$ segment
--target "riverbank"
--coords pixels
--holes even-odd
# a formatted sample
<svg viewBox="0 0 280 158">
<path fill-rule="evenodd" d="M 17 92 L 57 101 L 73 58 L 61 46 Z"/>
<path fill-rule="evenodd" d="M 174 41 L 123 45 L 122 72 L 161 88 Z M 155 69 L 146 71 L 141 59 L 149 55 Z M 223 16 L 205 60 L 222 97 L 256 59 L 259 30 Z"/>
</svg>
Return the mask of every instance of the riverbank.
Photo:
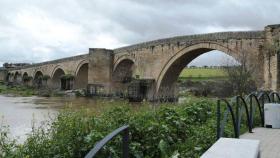
<svg viewBox="0 0 280 158">
<path fill-rule="evenodd" d="M 39 89 L 33 87 L 22 85 L 8 85 L 2 82 L 0 84 L 0 94 L 5 95 L 17 96 L 26 97 L 32 96 L 49 97 L 53 97 L 72 96 L 85 96 L 85 94 L 84 92 L 80 90 L 70 91 L 65 91 L 53 90 L 46 87 L 47 88 L 43 88 Z"/>
<path fill-rule="evenodd" d="M 147 157 L 147 158 L 176 156 L 183 157 L 199 157 L 215 140 L 215 131 L 216 127 L 215 123 L 216 119 L 215 114 L 215 101 L 211 99 L 201 98 L 200 100 L 196 99 L 191 99 L 182 104 L 156 104 L 145 103 L 135 109 L 134 105 L 124 102 L 110 102 L 106 101 L 97 103 L 99 107 L 103 107 L 100 113 L 85 107 L 79 110 L 65 109 L 58 114 L 58 117 L 51 122 L 45 122 L 41 127 L 33 128 L 31 133 L 27 135 L 27 140 L 19 146 L 14 139 L 7 137 L 8 133 L 8 127 L 0 127 L 0 157 L 40 157 L 44 154 L 44 157 L 84 157 L 87 152 L 100 140 L 115 129 L 127 123 L 130 127 L 130 151 L 131 157 Z M 113 157 L 120 157 L 121 153 L 120 147 L 121 143 L 120 136 L 111 142 L 100 154 L 98 157 L 107 157 L 110 155 Z M 226 131 L 229 135 L 233 134 L 229 131 Z"/>
<path fill-rule="evenodd" d="M 0 84 L 0 94 L 10 95 L 17 96 L 22 96 L 26 97 L 29 96 L 38 95 L 38 91 L 34 88 L 30 87 L 17 85 L 13 86 L 9 86 L 2 82 Z"/>
</svg>

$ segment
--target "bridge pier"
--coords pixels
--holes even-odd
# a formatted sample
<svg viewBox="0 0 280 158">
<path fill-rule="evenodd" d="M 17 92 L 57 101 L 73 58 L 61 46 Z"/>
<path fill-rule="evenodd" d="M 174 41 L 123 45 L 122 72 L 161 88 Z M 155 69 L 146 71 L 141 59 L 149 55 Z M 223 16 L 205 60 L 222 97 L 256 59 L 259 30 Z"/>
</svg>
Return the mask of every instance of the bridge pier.
<svg viewBox="0 0 280 158">
<path fill-rule="evenodd" d="M 269 90 L 278 91 L 280 90 L 280 72 L 279 74 L 280 66 L 280 58 L 279 54 L 280 42 L 279 44 L 280 38 L 280 25 L 269 25 L 265 27 L 265 45 L 264 43 L 265 51 L 263 52 L 264 54 L 264 85 L 265 89 Z"/>
<path fill-rule="evenodd" d="M 87 88 L 89 95 L 110 95 L 112 92 L 112 79 L 113 59 L 113 51 L 111 50 L 105 49 L 91 48 L 90 47 L 89 52 L 88 79 L 88 84 Z"/>
</svg>

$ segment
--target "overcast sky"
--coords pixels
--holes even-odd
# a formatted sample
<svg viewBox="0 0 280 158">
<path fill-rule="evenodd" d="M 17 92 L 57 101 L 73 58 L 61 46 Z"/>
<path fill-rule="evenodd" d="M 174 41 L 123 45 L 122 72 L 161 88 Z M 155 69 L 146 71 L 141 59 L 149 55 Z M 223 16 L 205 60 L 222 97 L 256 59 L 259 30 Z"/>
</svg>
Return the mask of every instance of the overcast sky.
<svg viewBox="0 0 280 158">
<path fill-rule="evenodd" d="M 266 25 L 271 24 L 280 23 L 280 0 L 0 0 L 0 64 L 7 62 L 38 62 L 87 53 L 89 48 L 97 47 L 102 48 L 115 48 L 119 47 L 156 39 L 181 35 L 226 31 L 257 30 L 262 30 Z M 207 60 L 208 65 L 216 64 L 225 57 L 220 52 L 212 52 L 201 57 L 192 63 L 204 66 Z"/>
</svg>

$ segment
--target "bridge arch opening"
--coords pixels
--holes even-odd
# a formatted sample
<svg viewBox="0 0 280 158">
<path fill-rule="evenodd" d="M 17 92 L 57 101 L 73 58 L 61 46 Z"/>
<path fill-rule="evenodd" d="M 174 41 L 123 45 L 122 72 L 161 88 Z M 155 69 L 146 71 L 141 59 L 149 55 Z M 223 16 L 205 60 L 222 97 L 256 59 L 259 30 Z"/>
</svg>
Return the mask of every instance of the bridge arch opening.
<svg viewBox="0 0 280 158">
<path fill-rule="evenodd" d="M 21 83 L 21 74 L 17 71 L 14 76 L 14 83 L 18 84 Z"/>
<path fill-rule="evenodd" d="M 8 72 L 5 79 L 6 82 L 10 82 L 10 78 L 11 74 L 12 73 Z"/>
<path fill-rule="evenodd" d="M 54 89 L 62 89 L 63 85 L 62 87 L 63 81 L 62 81 L 63 79 L 62 78 L 65 74 L 66 73 L 62 70 L 64 69 L 58 68 L 54 71 L 51 81 L 51 87 Z"/>
<path fill-rule="evenodd" d="M 132 81 L 133 77 L 134 61 L 133 61 L 130 59 L 123 59 L 122 61 L 118 62 L 114 69 L 113 73 L 112 78 L 113 83 L 114 91 L 116 94 L 117 95 L 125 95 L 122 93 L 126 93 L 129 83 Z"/>
<path fill-rule="evenodd" d="M 89 64 L 87 63 L 83 63 L 83 64 L 79 66 L 77 70 L 76 75 L 74 82 L 74 89 L 85 89 L 87 87 L 88 81 L 88 66 Z"/>
<path fill-rule="evenodd" d="M 174 99 L 175 96 L 177 96 L 176 92 L 179 92 L 178 86 L 176 85 L 178 80 L 181 73 L 186 67 L 188 64 L 201 55 L 207 53 L 211 51 L 216 50 L 225 54 L 226 54 L 236 61 L 237 61 L 237 59 L 238 53 L 216 44 L 207 44 L 203 45 L 196 45 L 188 47 L 180 51 L 176 54 L 166 63 L 164 67 L 161 71 L 159 76 L 156 81 L 156 95 L 154 96 L 161 98 L 167 98 Z M 205 63 L 206 66 L 209 63 Z"/>
<path fill-rule="evenodd" d="M 37 71 L 34 76 L 34 79 L 33 82 L 34 80 L 34 84 L 37 88 L 41 88 L 43 85 L 43 73 L 41 71 Z"/>
<path fill-rule="evenodd" d="M 9 84 L 14 81 L 13 74 L 9 72 L 6 77 L 6 80 Z"/>
<path fill-rule="evenodd" d="M 23 83 L 26 84 L 29 82 L 29 77 L 27 72 L 24 72 L 22 78 Z"/>
</svg>

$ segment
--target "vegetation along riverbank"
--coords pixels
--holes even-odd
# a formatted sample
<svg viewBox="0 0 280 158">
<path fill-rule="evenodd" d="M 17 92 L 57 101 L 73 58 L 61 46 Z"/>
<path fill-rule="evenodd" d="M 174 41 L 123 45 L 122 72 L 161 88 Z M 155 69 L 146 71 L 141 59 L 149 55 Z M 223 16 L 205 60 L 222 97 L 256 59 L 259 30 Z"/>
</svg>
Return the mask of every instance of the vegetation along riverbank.
<svg viewBox="0 0 280 158">
<path fill-rule="evenodd" d="M 9 86 L 6 84 L 2 82 L 0 84 L 0 94 L 10 95 L 19 96 L 28 96 L 37 95 L 39 91 L 34 88 L 25 86 L 19 86 L 21 85 L 15 86 Z"/>
<path fill-rule="evenodd" d="M 27 140 L 22 144 L 17 144 L 16 140 L 8 137 L 9 132 L 8 127 L 2 125 L 0 133 L 0 157 L 28 157 L 32 158 L 43 157 L 82 157 L 100 140 L 115 129 L 127 123 L 130 127 L 130 151 L 131 157 L 139 158 L 144 157 L 151 158 L 160 157 L 164 158 L 173 156 L 176 157 L 198 157 L 215 142 L 216 121 L 215 112 L 215 100 L 203 98 L 201 99 L 190 99 L 182 104 L 170 104 L 152 105 L 147 103 L 138 107 L 137 110 L 128 103 L 104 102 L 99 102 L 100 106 L 110 108 L 104 108 L 100 113 L 89 109 L 75 110 L 68 109 L 62 110 L 53 122 L 44 122 L 40 128 L 33 128 L 32 133 L 29 134 Z M 107 157 L 110 155 L 113 157 L 120 157 L 121 153 L 121 135 L 111 141 L 100 153 L 98 157 Z M 232 135 L 232 131 L 229 127 L 226 131 L 227 135 Z"/>
<path fill-rule="evenodd" d="M 42 88 L 38 89 L 39 88 L 23 85 L 7 85 L 6 83 L 2 82 L 0 82 L 0 94 L 7 95 L 16 96 L 20 96 L 24 97 L 33 96 L 52 97 L 56 97 L 70 95 L 81 96 L 85 96 L 84 92 L 80 90 L 72 91 L 66 92 L 68 91 L 54 90 L 47 87 Z"/>
</svg>

